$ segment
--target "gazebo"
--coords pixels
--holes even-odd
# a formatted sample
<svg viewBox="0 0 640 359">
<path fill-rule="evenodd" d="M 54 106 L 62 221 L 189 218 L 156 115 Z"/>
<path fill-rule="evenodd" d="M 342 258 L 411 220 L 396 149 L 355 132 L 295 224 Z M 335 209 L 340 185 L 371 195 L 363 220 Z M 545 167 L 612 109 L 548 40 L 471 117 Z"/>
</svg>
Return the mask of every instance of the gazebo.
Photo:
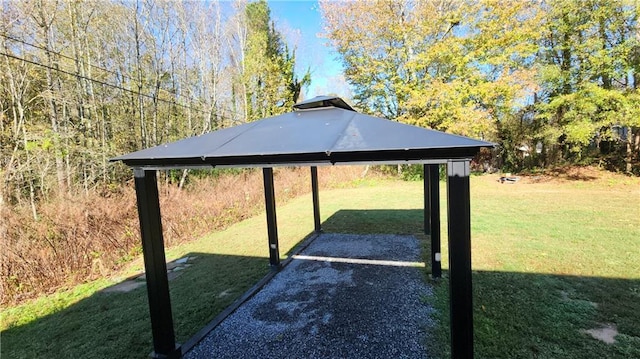
<svg viewBox="0 0 640 359">
<path fill-rule="evenodd" d="M 317 166 L 344 164 L 397 164 L 418 163 L 424 165 L 424 231 L 431 236 L 431 267 L 433 278 L 441 275 L 440 252 L 439 165 L 447 165 L 447 184 L 451 338 L 452 358 L 473 358 L 473 333 L 469 185 L 470 160 L 484 147 L 494 147 L 492 143 L 408 125 L 359 113 L 338 97 L 321 96 L 296 104 L 292 112 L 216 131 L 143 150 L 112 159 L 123 162 L 133 168 L 139 216 L 154 348 L 151 356 L 155 358 L 180 358 L 182 350 L 175 340 L 167 274 L 156 174 L 157 170 L 195 168 L 253 167 L 263 169 L 270 266 L 276 271 L 280 266 L 273 173 L 274 166 L 310 166 L 315 232 L 321 231 L 317 173 Z"/>
</svg>

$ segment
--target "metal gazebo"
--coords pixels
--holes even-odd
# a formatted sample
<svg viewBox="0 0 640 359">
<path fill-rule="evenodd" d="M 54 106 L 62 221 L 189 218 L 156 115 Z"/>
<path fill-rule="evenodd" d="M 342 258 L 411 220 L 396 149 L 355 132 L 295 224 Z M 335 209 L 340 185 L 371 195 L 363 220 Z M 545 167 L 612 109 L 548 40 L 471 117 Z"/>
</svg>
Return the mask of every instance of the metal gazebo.
<svg viewBox="0 0 640 359">
<path fill-rule="evenodd" d="M 432 276 L 440 277 L 440 248 L 439 164 L 447 165 L 447 177 L 451 337 L 452 357 L 457 358 L 473 358 L 473 335 L 469 185 L 470 160 L 484 147 L 493 147 L 492 143 L 404 124 L 358 113 L 338 97 L 321 96 L 296 104 L 292 112 L 224 129 L 139 151 L 112 159 L 123 162 L 133 168 L 139 215 L 154 347 L 152 358 L 180 358 L 182 350 L 175 340 L 166 266 L 156 174 L 156 170 L 194 168 L 256 167 L 263 169 L 270 264 L 276 270 L 280 265 L 273 180 L 273 166 L 310 166 L 313 200 L 315 231 L 321 231 L 317 175 L 317 166 L 343 164 L 392 164 L 419 163 L 424 165 L 425 232 L 431 235 Z"/>
</svg>

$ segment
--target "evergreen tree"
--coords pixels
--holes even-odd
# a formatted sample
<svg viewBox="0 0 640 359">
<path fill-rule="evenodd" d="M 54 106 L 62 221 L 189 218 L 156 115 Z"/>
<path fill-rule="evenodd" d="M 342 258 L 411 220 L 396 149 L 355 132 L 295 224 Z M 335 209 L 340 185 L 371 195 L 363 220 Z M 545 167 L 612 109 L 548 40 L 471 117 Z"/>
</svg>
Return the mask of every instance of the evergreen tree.
<svg viewBox="0 0 640 359">
<path fill-rule="evenodd" d="M 310 74 L 308 70 L 300 80 L 295 74 L 295 52 L 290 51 L 283 38 L 282 34 L 277 30 L 270 16 L 270 11 L 267 2 L 263 0 L 246 4 L 247 41 L 244 51 L 244 72 L 241 77 L 244 84 L 246 103 L 246 116 L 249 121 L 290 111 L 293 104 L 297 101 L 302 88 L 310 83 Z"/>
</svg>

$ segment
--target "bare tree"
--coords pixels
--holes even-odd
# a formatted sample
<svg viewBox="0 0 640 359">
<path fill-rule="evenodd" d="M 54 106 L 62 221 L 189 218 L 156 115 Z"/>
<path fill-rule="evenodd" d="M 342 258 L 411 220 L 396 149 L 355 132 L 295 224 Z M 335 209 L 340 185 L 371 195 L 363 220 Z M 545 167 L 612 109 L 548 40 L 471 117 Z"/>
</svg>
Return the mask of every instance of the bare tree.
<svg viewBox="0 0 640 359">
<path fill-rule="evenodd" d="M 48 106 L 48 112 L 54 143 L 56 174 L 59 192 L 64 193 L 68 191 L 68 186 L 62 154 L 63 152 L 62 143 L 63 134 L 61 130 L 60 121 L 59 107 L 56 101 L 56 96 L 60 89 L 60 83 L 58 77 L 54 72 L 57 68 L 57 64 L 55 58 L 53 24 L 57 14 L 58 3 L 45 0 L 38 0 L 35 4 L 35 10 L 32 16 L 38 27 L 41 44 L 40 47 L 44 51 L 46 80 L 47 92 L 42 96 L 46 99 Z"/>
</svg>

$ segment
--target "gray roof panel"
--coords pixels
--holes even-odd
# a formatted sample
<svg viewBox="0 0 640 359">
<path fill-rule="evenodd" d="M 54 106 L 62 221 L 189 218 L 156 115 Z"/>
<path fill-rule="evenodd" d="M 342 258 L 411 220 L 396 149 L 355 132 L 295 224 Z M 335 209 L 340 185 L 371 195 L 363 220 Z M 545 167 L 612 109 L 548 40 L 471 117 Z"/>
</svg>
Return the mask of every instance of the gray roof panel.
<svg viewBox="0 0 640 359">
<path fill-rule="evenodd" d="M 245 124 L 220 130 L 135 152 L 112 159 L 134 167 L 149 167 L 170 168 L 194 166 L 237 166 L 244 167 L 268 165 L 294 165 L 298 163 L 321 163 L 396 161 L 467 158 L 471 158 L 483 147 L 494 147 L 492 143 L 404 124 L 358 113 L 348 109 L 327 104 L 327 99 L 321 98 L 314 102 L 310 100 L 306 102 L 311 107 Z M 327 98 L 335 102 L 335 98 Z"/>
</svg>

